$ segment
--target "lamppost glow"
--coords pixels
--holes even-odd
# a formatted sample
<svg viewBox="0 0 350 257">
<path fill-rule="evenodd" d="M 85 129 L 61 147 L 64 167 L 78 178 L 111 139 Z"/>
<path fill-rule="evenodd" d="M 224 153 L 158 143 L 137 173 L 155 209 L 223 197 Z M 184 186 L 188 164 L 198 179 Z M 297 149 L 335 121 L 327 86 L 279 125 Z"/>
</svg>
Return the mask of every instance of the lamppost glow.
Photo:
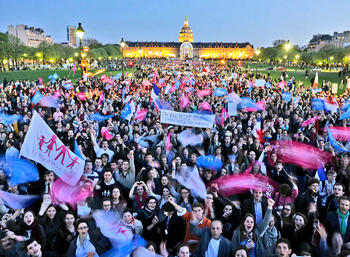
<svg viewBox="0 0 350 257">
<path fill-rule="evenodd" d="M 287 66 L 288 62 L 288 58 L 287 60 L 288 56 L 288 52 L 291 47 L 290 42 L 289 44 L 289 39 L 287 43 L 285 46 L 287 53 L 287 55 L 283 58 L 285 58 L 287 62 L 286 61 L 286 66 Z M 286 70 L 287 67 L 285 67 Z"/>
<path fill-rule="evenodd" d="M 139 53 L 139 58 L 141 59 L 142 50 L 141 46 L 138 51 Z"/>
<path fill-rule="evenodd" d="M 259 57 L 260 51 L 258 47 L 256 51 L 257 59 Z M 256 72 L 255 77 L 257 77 L 257 71 L 258 61 L 256 64 Z"/>
<path fill-rule="evenodd" d="M 123 82 L 124 78 L 124 65 L 123 56 L 124 58 L 123 53 L 123 52 L 125 45 L 125 43 L 122 37 L 120 44 L 122 52 L 122 64 L 121 62 L 122 66 L 122 74 L 121 79 Z"/>
<path fill-rule="evenodd" d="M 83 73 L 84 75 L 83 70 L 82 63 L 83 59 L 82 50 L 82 39 L 84 35 L 85 30 L 82 28 L 81 23 L 78 23 L 79 26 L 78 27 L 76 31 L 76 34 L 80 41 L 79 40 L 79 45 L 81 56 L 80 67 L 81 65 L 81 76 L 83 79 Z"/>
</svg>

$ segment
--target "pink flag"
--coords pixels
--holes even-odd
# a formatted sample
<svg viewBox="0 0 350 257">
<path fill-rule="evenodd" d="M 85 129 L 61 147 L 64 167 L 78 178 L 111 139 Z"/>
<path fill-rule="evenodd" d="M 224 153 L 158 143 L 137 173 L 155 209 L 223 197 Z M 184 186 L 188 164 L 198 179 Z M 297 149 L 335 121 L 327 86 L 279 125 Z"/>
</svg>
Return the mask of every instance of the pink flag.
<svg viewBox="0 0 350 257">
<path fill-rule="evenodd" d="M 76 185 L 71 185 L 66 183 L 60 178 L 57 179 L 53 185 L 52 189 L 53 193 L 53 198 L 59 200 L 57 201 L 62 202 L 70 204 L 71 206 L 75 206 L 75 202 L 76 203 L 85 199 L 88 197 L 92 196 L 92 191 L 93 185 L 92 181 L 82 176 Z"/>
<path fill-rule="evenodd" d="M 73 71 L 73 77 L 74 77 L 76 69 L 76 63 L 75 63 L 72 69 Z"/>
<path fill-rule="evenodd" d="M 301 167 L 305 169 L 314 169 L 314 170 L 318 169 L 319 163 L 323 163 L 324 164 L 328 163 L 332 161 L 332 154 L 326 151 L 322 151 L 318 148 L 313 146 L 297 142 L 291 141 L 280 140 L 276 141 L 270 143 L 274 145 L 279 145 L 278 158 L 282 160 L 285 163 L 293 164 Z"/>
<path fill-rule="evenodd" d="M 152 86 L 152 84 L 147 80 L 145 81 L 143 81 L 142 84 L 144 86 Z"/>
<path fill-rule="evenodd" d="M 222 108 L 221 119 L 221 126 L 224 127 L 225 120 L 226 120 L 228 116 L 226 112 L 225 108 Z"/>
<path fill-rule="evenodd" d="M 156 82 L 157 76 L 158 78 L 158 73 L 157 69 L 155 69 L 153 77 L 153 84 L 157 83 Z"/>
<path fill-rule="evenodd" d="M 257 103 L 257 104 L 260 108 L 260 110 L 265 110 L 266 108 L 266 103 L 264 99 L 258 102 Z"/>
<path fill-rule="evenodd" d="M 212 95 L 213 91 L 212 93 L 212 90 L 208 89 L 204 89 L 204 90 L 197 91 L 197 95 L 198 97 L 202 97 Z"/>
<path fill-rule="evenodd" d="M 283 89 L 286 85 L 286 81 L 282 81 L 278 83 L 277 86 L 279 88 Z"/>
<path fill-rule="evenodd" d="M 166 144 L 166 150 L 168 153 L 171 149 L 171 135 L 169 132 L 167 137 Z"/>
<path fill-rule="evenodd" d="M 38 79 L 39 83 L 43 84 L 41 83 L 43 83 L 43 80 L 40 76 Z"/>
<path fill-rule="evenodd" d="M 100 81 L 104 81 L 106 79 L 106 75 L 104 75 L 106 74 L 102 75 L 100 79 L 102 80 Z"/>
<path fill-rule="evenodd" d="M 206 110 L 212 112 L 212 108 L 211 107 L 208 103 L 204 101 L 205 102 L 202 102 L 199 108 L 202 110 Z"/>
<path fill-rule="evenodd" d="M 82 101 L 83 101 L 87 98 L 85 94 L 80 92 L 76 94 L 77 97 Z"/>
<path fill-rule="evenodd" d="M 335 140 L 345 141 L 349 141 L 350 139 L 350 127 L 330 127 L 330 126 L 328 127 Z"/>
<path fill-rule="evenodd" d="M 187 108 L 189 104 L 189 98 L 187 96 L 183 95 L 182 96 L 180 99 L 180 108 L 183 109 Z"/>
<path fill-rule="evenodd" d="M 308 120 L 304 121 L 301 125 L 303 127 L 304 127 L 310 124 L 315 122 L 321 115 L 318 115 Z"/>
<path fill-rule="evenodd" d="M 148 112 L 149 111 L 145 108 L 142 108 L 138 110 L 136 114 L 135 119 L 137 119 L 143 121 L 145 118 Z"/>
<path fill-rule="evenodd" d="M 54 97 L 60 97 L 61 95 L 61 94 L 60 90 L 57 90 L 54 95 Z"/>
<path fill-rule="evenodd" d="M 101 93 L 98 105 L 97 109 L 99 109 L 100 105 L 101 106 L 105 99 L 104 96 L 103 92 L 102 91 Z"/>
<path fill-rule="evenodd" d="M 113 137 L 109 132 L 109 130 L 105 127 L 104 126 L 101 130 L 101 134 L 103 138 L 107 140 L 111 140 Z"/>
<path fill-rule="evenodd" d="M 278 191 L 278 183 L 266 176 L 261 175 L 243 174 L 235 175 L 226 176 L 225 178 L 221 177 L 211 182 L 210 185 L 215 184 L 219 185 L 220 192 L 225 196 L 236 194 L 244 193 L 249 191 L 252 189 L 261 190 L 268 195 L 272 195 L 276 189 Z"/>
<path fill-rule="evenodd" d="M 69 97 L 70 96 L 69 93 L 65 93 L 65 98 Z"/>
</svg>

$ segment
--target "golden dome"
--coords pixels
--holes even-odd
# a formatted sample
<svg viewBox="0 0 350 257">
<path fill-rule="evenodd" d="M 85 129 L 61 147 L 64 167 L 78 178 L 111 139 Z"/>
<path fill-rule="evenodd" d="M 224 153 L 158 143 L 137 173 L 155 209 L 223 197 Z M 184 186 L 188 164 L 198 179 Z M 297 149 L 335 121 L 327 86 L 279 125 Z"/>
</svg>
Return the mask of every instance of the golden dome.
<svg viewBox="0 0 350 257">
<path fill-rule="evenodd" d="M 188 25 L 188 23 L 187 16 L 184 23 L 184 25 L 180 31 L 179 38 L 179 42 L 193 42 L 193 34 L 192 30 Z"/>
</svg>

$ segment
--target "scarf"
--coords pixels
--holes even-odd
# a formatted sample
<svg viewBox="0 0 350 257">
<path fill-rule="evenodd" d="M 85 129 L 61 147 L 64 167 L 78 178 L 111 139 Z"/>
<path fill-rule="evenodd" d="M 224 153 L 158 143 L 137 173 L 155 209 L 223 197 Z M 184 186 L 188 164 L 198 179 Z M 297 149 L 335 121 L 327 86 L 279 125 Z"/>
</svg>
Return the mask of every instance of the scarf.
<svg viewBox="0 0 350 257">
<path fill-rule="evenodd" d="M 143 206 L 147 196 L 147 194 L 145 191 L 142 196 L 142 202 L 140 202 L 140 197 L 137 193 L 136 195 L 137 205 L 137 209 L 139 209 Z"/>
<path fill-rule="evenodd" d="M 341 212 L 338 207 L 337 212 L 337 213 L 341 220 L 340 221 L 340 231 L 342 236 L 344 236 L 345 235 L 347 226 L 346 225 L 346 220 L 349 216 L 349 211 L 345 214 L 341 213 Z"/>
<path fill-rule="evenodd" d="M 278 236 L 278 232 L 275 226 L 274 225 L 270 231 L 269 227 L 265 232 L 265 233 L 263 237 L 264 242 L 267 248 L 268 247 L 275 246 L 277 241 Z"/>
<path fill-rule="evenodd" d="M 251 239 L 252 241 L 253 239 L 253 232 L 248 233 L 247 234 L 244 230 L 243 233 L 245 240 Z"/>
</svg>

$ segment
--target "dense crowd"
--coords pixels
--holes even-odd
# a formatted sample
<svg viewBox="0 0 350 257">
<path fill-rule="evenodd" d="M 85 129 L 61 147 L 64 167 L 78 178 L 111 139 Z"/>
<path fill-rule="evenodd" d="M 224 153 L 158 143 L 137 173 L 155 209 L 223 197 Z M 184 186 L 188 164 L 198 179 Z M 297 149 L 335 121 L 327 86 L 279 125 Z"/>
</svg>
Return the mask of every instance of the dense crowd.
<svg viewBox="0 0 350 257">
<path fill-rule="evenodd" d="M 349 190 L 350 171 L 349 146 L 345 140 L 336 141 L 340 149 L 333 146 L 326 128 L 341 127 L 347 128 L 350 124 L 348 119 L 339 120 L 349 95 L 348 89 L 341 95 L 333 95 L 327 82 L 320 83 L 321 91 L 297 81 L 283 71 L 279 80 L 238 67 L 229 67 L 209 62 L 181 61 L 164 61 L 138 62 L 136 72 L 120 77 L 77 79 L 73 87 L 67 87 L 66 77 L 43 83 L 36 81 L 5 81 L 0 91 L 0 114 L 4 116 L 18 114 L 23 118 L 15 123 L 0 123 L 0 153 L 5 156 L 0 165 L 4 167 L 7 161 L 21 159 L 20 152 L 35 109 L 68 149 L 82 157 L 85 162 L 83 174 L 84 190 L 92 191 L 89 196 L 74 202 L 57 201 L 53 187 L 59 178 L 54 172 L 35 162 L 40 177 L 37 181 L 14 185 L 9 184 L 11 174 L 0 171 L 0 189 L 15 195 L 41 195 L 42 199 L 27 208 L 17 209 L 0 200 L 1 228 L 0 256 L 89 256 L 102 256 L 111 249 L 117 250 L 113 256 L 195 256 L 216 257 L 233 256 L 237 257 L 284 256 L 350 256 Z M 321 178 L 317 169 L 306 168 L 296 160 L 286 162 L 286 152 L 293 152 L 294 142 L 329 153 L 332 158 L 320 168 L 326 175 L 326 179 Z M 212 128 L 185 127 L 161 122 L 160 109 L 204 115 L 216 115 Z M 223 184 L 225 180 L 242 181 L 243 175 L 257 179 L 265 178 L 273 182 L 276 191 L 268 191 L 264 186 L 242 189 L 238 183 L 231 187 L 239 189 L 239 193 L 229 194 Z M 121 249 L 124 243 L 103 233 L 96 221 L 96 213 L 112 225 L 132 232 L 133 241 L 125 249 Z M 230 94 L 238 101 L 248 98 L 259 104 L 260 109 L 238 108 L 235 116 L 226 115 Z M 59 108 L 49 108 L 33 104 L 32 99 L 37 90 L 45 97 L 58 93 Z M 212 155 L 221 162 L 220 168 L 214 169 L 197 163 L 198 158 Z M 334 109 L 316 110 L 312 99 L 327 99 L 339 106 Z M 178 175 L 196 173 L 200 174 L 195 184 L 183 184 Z M 131 102 L 136 109 L 129 118 L 121 117 L 125 106 Z M 193 142 L 188 144 L 178 138 L 186 130 L 190 136 L 184 139 Z M 199 196 L 198 189 L 204 182 L 206 190 L 204 198 Z M 143 246 L 131 247 L 141 236 L 146 242 Z M 254 87 L 256 79 L 265 80 L 265 86 Z M 219 87 L 228 92 L 223 95 L 213 94 Z M 316 120 L 306 125 L 302 123 L 318 115 Z M 290 142 L 289 148 L 283 148 L 281 142 Z M 309 159 L 309 163 L 317 163 L 317 159 Z M 204 89 L 212 93 L 200 94 Z M 108 119 L 95 118 L 111 115 Z M 161 93 L 154 94 L 156 86 Z M 104 102 L 99 101 L 103 92 Z"/>
</svg>

